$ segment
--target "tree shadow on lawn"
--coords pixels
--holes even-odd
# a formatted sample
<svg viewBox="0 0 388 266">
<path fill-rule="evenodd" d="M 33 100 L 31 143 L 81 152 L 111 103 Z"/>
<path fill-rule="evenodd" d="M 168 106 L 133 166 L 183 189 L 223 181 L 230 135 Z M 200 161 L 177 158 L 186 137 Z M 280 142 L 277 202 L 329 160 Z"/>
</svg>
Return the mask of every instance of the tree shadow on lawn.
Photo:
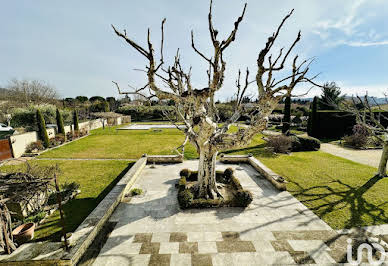
<svg viewBox="0 0 388 266">
<path fill-rule="evenodd" d="M 98 196 L 97 198 L 76 198 L 70 201 L 63 205 L 63 209 L 65 216 L 65 228 L 66 232 L 74 232 L 77 228 L 85 219 L 106 196 L 121 179 L 128 171 L 134 163 L 132 161 Z M 44 223 L 40 225 L 36 231 L 35 231 L 38 235 L 33 241 L 60 241 L 62 234 L 62 228 L 59 213 L 59 211 L 57 210 Z M 39 230 L 51 230 L 47 233 L 43 233 L 44 236 L 40 237 L 39 238 Z"/>
<path fill-rule="evenodd" d="M 345 183 L 340 180 L 332 180 L 331 183 L 335 186 L 325 185 L 316 186 L 305 188 L 300 184 L 293 181 L 289 182 L 298 187 L 298 189 L 290 192 L 303 203 L 311 206 L 308 208 L 318 215 L 322 219 L 333 212 L 349 208 L 350 216 L 346 218 L 343 227 L 348 228 L 362 226 L 366 226 L 366 223 L 374 225 L 388 223 L 388 218 L 383 207 L 388 203 L 387 201 L 377 205 L 373 204 L 364 197 L 366 192 L 368 191 L 383 178 L 376 175 L 360 186 L 352 186 Z M 339 215 L 345 215 L 345 213 L 339 213 Z"/>
<path fill-rule="evenodd" d="M 255 157 L 259 157 L 274 158 L 278 156 L 271 151 L 266 149 L 266 143 L 263 143 L 255 146 L 244 147 L 246 148 L 235 149 L 224 151 L 221 153 L 228 154 L 234 154 L 232 153 L 241 154 L 246 154 L 250 153 Z"/>
</svg>

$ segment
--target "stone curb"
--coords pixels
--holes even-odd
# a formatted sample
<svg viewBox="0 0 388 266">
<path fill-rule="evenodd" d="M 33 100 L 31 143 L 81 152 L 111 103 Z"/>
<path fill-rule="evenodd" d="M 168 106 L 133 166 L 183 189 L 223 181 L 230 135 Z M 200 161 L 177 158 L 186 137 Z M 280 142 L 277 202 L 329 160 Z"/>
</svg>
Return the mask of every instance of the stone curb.
<svg viewBox="0 0 388 266">
<path fill-rule="evenodd" d="M 147 163 L 183 163 L 183 156 L 179 155 L 156 155 L 148 156 L 147 154 Z"/>
<path fill-rule="evenodd" d="M 283 177 L 280 176 L 267 167 L 260 161 L 259 160 L 252 156 L 246 155 L 238 155 L 224 156 L 226 155 L 220 157 L 220 162 L 227 163 L 245 163 L 249 164 L 268 180 L 274 187 L 281 191 L 286 191 L 286 184 Z"/>
</svg>

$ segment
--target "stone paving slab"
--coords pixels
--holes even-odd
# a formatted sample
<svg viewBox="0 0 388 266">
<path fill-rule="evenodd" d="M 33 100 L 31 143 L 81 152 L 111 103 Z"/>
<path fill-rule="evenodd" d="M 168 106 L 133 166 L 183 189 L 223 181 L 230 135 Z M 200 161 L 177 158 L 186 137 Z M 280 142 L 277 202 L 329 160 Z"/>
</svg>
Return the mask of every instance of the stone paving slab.
<svg viewBox="0 0 388 266">
<path fill-rule="evenodd" d="M 109 220 L 118 222 L 93 265 L 243 265 L 332 264 L 344 261 L 347 237 L 333 230 L 287 191 L 279 192 L 266 179 L 258 177 L 256 171 L 249 165 L 233 165 L 217 164 L 217 170 L 223 170 L 229 167 L 236 169 L 235 174 L 244 188 L 252 191 L 255 199 L 247 209 L 236 208 L 202 209 L 180 210 L 176 200 L 177 192 L 175 185 L 179 178 L 179 171 L 184 168 L 196 169 L 198 161 L 186 161 L 182 164 L 166 165 L 157 165 L 154 169 L 148 164 L 133 187 L 142 188 L 146 195 L 132 198 L 130 202 L 122 202 Z"/>
</svg>

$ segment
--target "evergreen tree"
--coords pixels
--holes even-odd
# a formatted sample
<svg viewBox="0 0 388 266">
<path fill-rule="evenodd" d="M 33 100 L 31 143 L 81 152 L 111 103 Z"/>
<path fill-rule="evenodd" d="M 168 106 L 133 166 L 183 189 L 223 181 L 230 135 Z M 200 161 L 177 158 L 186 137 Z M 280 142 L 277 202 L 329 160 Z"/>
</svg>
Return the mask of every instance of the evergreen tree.
<svg viewBox="0 0 388 266">
<path fill-rule="evenodd" d="M 79 131 L 79 125 L 78 116 L 78 112 L 76 108 L 73 113 L 73 121 L 74 131 Z"/>
<path fill-rule="evenodd" d="M 291 117 L 291 98 L 292 97 L 288 96 L 285 98 L 284 115 L 282 129 L 282 133 L 285 134 L 288 130 L 289 132 L 290 127 Z"/>
<path fill-rule="evenodd" d="M 59 134 L 63 134 L 65 137 L 65 132 L 63 119 L 62 115 L 59 110 L 60 109 L 56 109 L 56 119 L 58 131 Z"/>
<path fill-rule="evenodd" d="M 44 147 L 48 148 L 49 146 L 49 140 L 46 128 L 46 124 L 43 116 L 39 109 L 37 109 L 36 116 L 37 120 L 38 132 L 39 138 L 42 140 Z"/>
<path fill-rule="evenodd" d="M 339 86 L 334 82 L 326 82 L 323 86 L 322 91 L 321 98 L 320 96 L 319 106 L 321 110 L 334 110 L 338 109 L 338 105 L 345 99 L 345 95 L 341 95 L 341 90 Z"/>
<path fill-rule="evenodd" d="M 316 130 L 318 121 L 317 120 L 318 99 L 318 98 L 319 97 L 314 97 L 311 107 L 311 108 L 308 120 L 307 131 L 308 135 L 314 137 L 316 136 Z"/>
</svg>

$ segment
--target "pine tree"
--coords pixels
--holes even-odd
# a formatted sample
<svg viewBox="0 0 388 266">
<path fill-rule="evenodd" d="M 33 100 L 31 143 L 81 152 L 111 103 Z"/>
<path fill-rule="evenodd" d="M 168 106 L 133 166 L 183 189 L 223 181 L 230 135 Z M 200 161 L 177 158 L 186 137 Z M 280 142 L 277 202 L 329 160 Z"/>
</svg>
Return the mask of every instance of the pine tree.
<svg viewBox="0 0 388 266">
<path fill-rule="evenodd" d="M 345 95 L 341 95 L 341 90 L 339 86 L 334 82 L 327 82 L 323 85 L 322 92 L 319 102 L 319 106 L 321 110 L 334 110 L 338 109 L 339 104 L 345 99 Z"/>
<path fill-rule="evenodd" d="M 44 147 L 48 148 L 49 146 L 49 140 L 46 128 L 46 124 L 43 116 L 39 109 L 38 108 L 36 114 L 38 129 L 38 134 L 40 139 L 42 140 Z"/>
<path fill-rule="evenodd" d="M 78 111 L 75 109 L 73 113 L 73 119 L 74 131 L 79 131 L 79 126 L 78 115 Z"/>
<path fill-rule="evenodd" d="M 288 96 L 285 98 L 284 115 L 282 129 L 282 133 L 285 134 L 288 130 L 289 132 L 290 127 L 291 117 L 291 98 L 292 97 Z"/>
</svg>

